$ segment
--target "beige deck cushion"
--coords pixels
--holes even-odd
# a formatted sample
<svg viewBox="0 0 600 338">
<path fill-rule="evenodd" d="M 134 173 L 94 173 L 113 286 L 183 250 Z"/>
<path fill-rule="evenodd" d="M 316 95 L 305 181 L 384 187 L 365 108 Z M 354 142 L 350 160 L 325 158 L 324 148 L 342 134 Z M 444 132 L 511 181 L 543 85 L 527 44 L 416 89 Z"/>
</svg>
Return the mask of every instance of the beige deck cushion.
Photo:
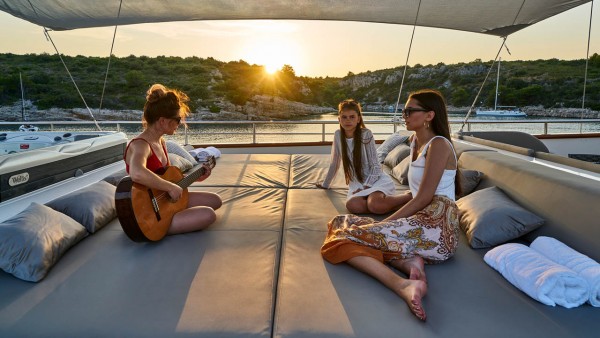
<svg viewBox="0 0 600 338">
<path fill-rule="evenodd" d="M 185 336 L 213 337 L 217 336 L 240 337 L 269 335 L 273 306 L 274 271 L 280 233 L 272 231 L 207 231 L 167 237 L 159 243 L 134 243 L 117 227 L 111 224 L 107 230 L 90 237 L 90 241 L 72 248 L 42 283 L 34 284 L 21 281 L 0 271 L 0 336 L 16 336 L 5 332 L 18 332 L 23 336 L 41 336 L 50 337 L 95 335 L 99 337 L 122 336 L 166 337 Z"/>
<path fill-rule="evenodd" d="M 329 169 L 331 161 L 331 155 L 327 154 L 320 154 L 312 155 L 301 154 L 297 155 L 292 155 L 291 162 L 289 188 L 315 188 L 315 182 L 323 182 Z M 343 165 L 340 163 L 336 176 L 330 186 L 331 189 L 347 189 L 347 187 L 343 170 Z"/>
<path fill-rule="evenodd" d="M 223 204 L 221 208 L 216 211 L 217 217 L 217 221 L 207 228 L 206 231 L 254 230 L 268 230 L 277 231 L 281 230 L 286 200 L 286 189 L 270 188 L 228 187 L 195 187 L 190 187 L 190 191 L 204 191 L 216 193 L 221 197 Z"/>
<path fill-rule="evenodd" d="M 290 155 L 272 154 L 227 154 L 217 159 L 215 168 L 211 171 L 211 176 L 204 181 L 195 184 L 199 186 L 227 186 L 250 187 L 287 187 L 289 178 Z"/>
</svg>

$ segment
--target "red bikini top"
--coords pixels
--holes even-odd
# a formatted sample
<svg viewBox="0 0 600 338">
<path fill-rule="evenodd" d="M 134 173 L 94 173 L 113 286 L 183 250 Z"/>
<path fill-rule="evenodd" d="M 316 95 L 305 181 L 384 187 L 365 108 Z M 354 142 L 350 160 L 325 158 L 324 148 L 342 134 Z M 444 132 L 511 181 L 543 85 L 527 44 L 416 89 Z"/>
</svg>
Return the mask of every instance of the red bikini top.
<svg viewBox="0 0 600 338">
<path fill-rule="evenodd" d="M 167 164 L 163 165 L 159 158 L 156 155 L 153 149 L 148 141 L 142 138 L 135 138 L 130 141 L 125 150 L 125 154 L 123 158 L 125 161 L 128 148 L 130 144 L 134 141 L 138 140 L 142 140 L 147 143 L 150 147 L 152 154 L 147 158 L 146 167 L 148 169 L 155 173 L 161 173 L 164 171 L 165 167 L 169 165 L 169 162 L 167 152 L 164 143 L 161 142 L 162 147 L 165 155 L 167 159 Z M 126 161 L 126 170 L 129 174 L 129 166 Z"/>
</svg>

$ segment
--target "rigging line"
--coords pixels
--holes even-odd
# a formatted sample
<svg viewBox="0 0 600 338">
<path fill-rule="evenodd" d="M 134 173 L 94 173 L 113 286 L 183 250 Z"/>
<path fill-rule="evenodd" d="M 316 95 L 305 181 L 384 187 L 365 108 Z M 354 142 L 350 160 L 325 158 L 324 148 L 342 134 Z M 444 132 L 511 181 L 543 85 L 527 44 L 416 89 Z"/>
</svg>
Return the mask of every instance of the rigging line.
<svg viewBox="0 0 600 338">
<path fill-rule="evenodd" d="M 589 53 L 591 34 L 592 23 L 593 9 L 593 5 L 594 1 L 592 0 L 591 2 L 590 17 L 587 46 L 587 47 L 585 70 L 583 88 L 582 104 L 582 108 L 581 115 L 580 119 L 583 119 L 584 112 L 585 106 L 585 97 L 586 93 L 587 77 L 588 71 L 589 57 Z M 582 133 L 582 124 L 580 124 L 580 133 Z"/>
<path fill-rule="evenodd" d="M 100 115 L 101 110 L 106 87 L 109 70 L 114 47 L 118 24 L 116 24 L 114 30 L 112 42 L 108 60 L 106 72 L 102 90 L 98 112 Z M 120 0 L 120 3 L 117 16 L 117 22 L 120 17 L 120 14 L 122 6 L 123 0 Z"/>
<path fill-rule="evenodd" d="M 462 134 L 464 128 L 473 111 L 473 109 L 489 76 L 490 72 L 499 56 L 499 55 L 502 50 L 502 48 L 506 46 L 506 40 L 508 36 L 504 36 L 502 43 L 494 60 L 475 98 L 464 120 L 458 133 Z M 514 18 L 512 25 L 515 25 L 517 19 L 520 13 L 524 6 L 526 0 L 523 0 L 521 5 Z M 512 55 L 507 47 L 506 48 L 507 52 Z"/>
<path fill-rule="evenodd" d="M 461 134 L 463 131 L 464 127 L 466 124 L 473 111 L 473 109 L 477 102 L 484 86 L 485 85 L 490 74 L 505 44 L 507 37 L 505 36 L 499 49 L 494 60 L 493 61 L 486 75 L 471 106 L 470 107 L 458 133 Z"/>
<path fill-rule="evenodd" d="M 47 28 L 43 26 L 44 34 L 47 40 L 51 42 L 58 56 L 67 72 L 75 87 L 79 95 L 87 109 L 95 124 L 99 131 L 103 131 L 102 130 L 95 118 L 92 112 L 79 89 L 67 66 L 58 50 L 51 37 Z M 33 12 L 39 17 L 39 15 L 32 4 L 30 0 L 27 0 Z"/>
<path fill-rule="evenodd" d="M 419 0 L 419 4 L 417 10 L 414 23 L 413 25 L 413 29 L 410 41 L 406 59 L 400 86 L 399 92 L 396 103 L 394 108 L 394 112 L 393 116 L 392 121 L 395 127 L 396 125 L 396 116 L 402 91 L 406 73 L 411 50 L 415 31 L 418 18 L 421 4 L 421 0 Z M 404 124 L 401 121 L 400 124 Z"/>
<path fill-rule="evenodd" d="M 74 85 L 78 93 L 94 122 L 99 131 L 103 131 L 102 130 L 100 126 L 96 120 L 92 112 L 83 96 L 77 84 L 67 66 L 58 50 L 51 37 L 49 33 L 49 31 L 45 26 L 44 28 L 44 32 L 46 37 L 52 44 L 65 69 Z"/>
</svg>

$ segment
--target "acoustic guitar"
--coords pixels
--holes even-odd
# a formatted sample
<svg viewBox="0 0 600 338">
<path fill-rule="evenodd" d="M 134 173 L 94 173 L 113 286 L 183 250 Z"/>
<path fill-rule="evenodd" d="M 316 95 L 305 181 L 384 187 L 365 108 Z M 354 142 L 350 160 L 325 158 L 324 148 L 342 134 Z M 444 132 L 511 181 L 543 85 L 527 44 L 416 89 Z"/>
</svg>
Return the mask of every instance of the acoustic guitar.
<svg viewBox="0 0 600 338">
<path fill-rule="evenodd" d="M 138 242 L 159 241 L 166 235 L 174 215 L 178 212 L 187 208 L 189 198 L 188 187 L 206 172 L 206 165 L 213 169 L 216 163 L 212 155 L 207 161 L 195 166 L 184 176 L 179 168 L 172 166 L 167 167 L 160 177 L 183 188 L 181 198 L 177 201 L 172 201 L 167 192 L 149 188 L 143 185 L 133 182 L 129 176 L 122 178 L 118 183 L 115 194 L 115 200 L 117 215 L 123 229 L 127 236 L 132 240 Z"/>
</svg>

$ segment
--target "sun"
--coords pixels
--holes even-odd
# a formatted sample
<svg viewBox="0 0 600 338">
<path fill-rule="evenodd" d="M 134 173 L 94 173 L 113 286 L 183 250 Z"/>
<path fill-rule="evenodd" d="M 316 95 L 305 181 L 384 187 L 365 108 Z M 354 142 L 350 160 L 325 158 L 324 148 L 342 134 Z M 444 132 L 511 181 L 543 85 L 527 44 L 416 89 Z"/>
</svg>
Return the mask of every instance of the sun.
<svg viewBox="0 0 600 338">
<path fill-rule="evenodd" d="M 297 45 L 292 41 L 270 37 L 252 41 L 249 47 L 245 51 L 246 56 L 243 58 L 250 63 L 265 66 L 265 73 L 272 75 L 281 69 L 285 64 L 293 66 L 299 63 L 299 54 Z"/>
<path fill-rule="evenodd" d="M 272 63 L 270 64 L 266 64 L 264 65 L 266 73 L 272 75 L 282 68 L 283 66 L 283 64 L 276 63 Z"/>
</svg>

